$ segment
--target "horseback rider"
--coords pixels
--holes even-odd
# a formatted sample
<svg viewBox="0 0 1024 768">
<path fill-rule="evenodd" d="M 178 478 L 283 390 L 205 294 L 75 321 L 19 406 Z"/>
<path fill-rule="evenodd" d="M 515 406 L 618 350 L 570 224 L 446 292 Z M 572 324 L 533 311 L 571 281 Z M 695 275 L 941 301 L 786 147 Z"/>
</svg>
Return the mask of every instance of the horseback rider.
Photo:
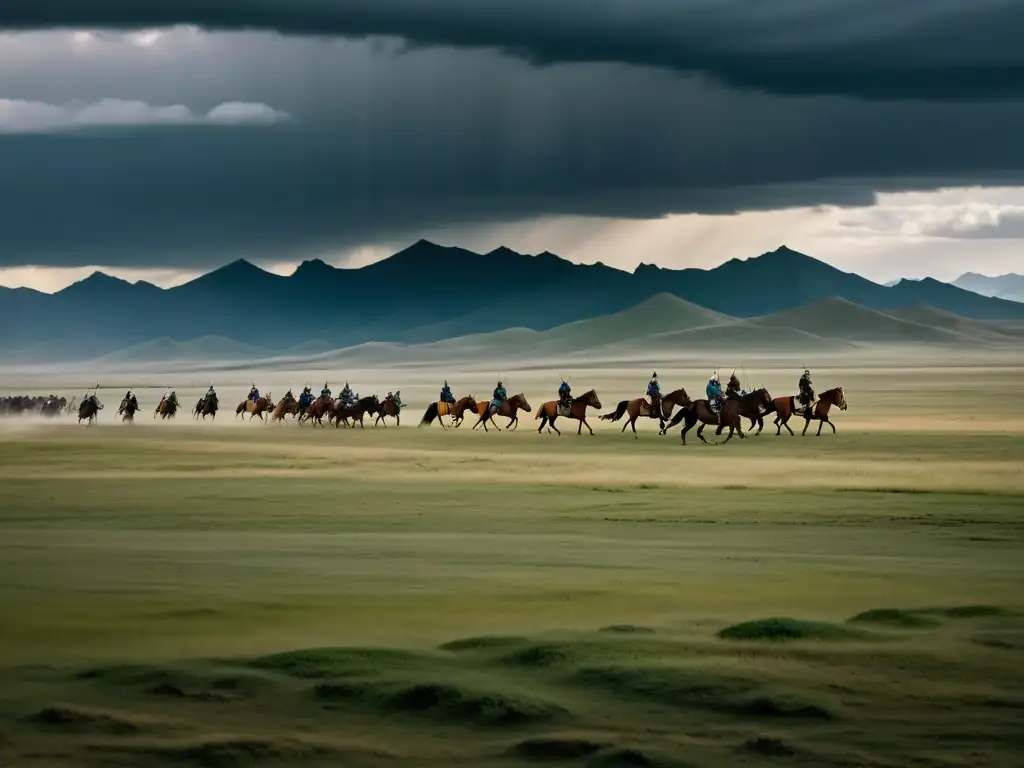
<svg viewBox="0 0 1024 768">
<path fill-rule="evenodd" d="M 722 401 L 722 390 L 719 378 L 719 374 L 716 371 L 709 380 L 706 389 L 706 393 L 710 410 L 714 413 L 720 412 Z"/>
<path fill-rule="evenodd" d="M 396 390 L 393 396 L 389 392 L 389 396 L 396 408 L 396 410 L 401 409 L 402 405 L 400 394 L 400 390 Z"/>
<path fill-rule="evenodd" d="M 320 395 L 320 399 L 328 399 L 332 397 L 332 392 L 328 386 L 325 380 L 325 384 L 321 391 Z"/>
<path fill-rule="evenodd" d="M 314 400 L 310 386 L 306 386 L 300 395 L 298 402 L 300 409 L 305 410 Z"/>
<path fill-rule="evenodd" d="M 218 397 L 215 390 L 213 385 L 211 384 L 207 392 L 204 397 L 207 401 L 213 402 L 217 402 Z"/>
<path fill-rule="evenodd" d="M 492 401 L 492 406 L 499 410 L 507 399 L 507 394 L 503 382 L 499 380 L 496 387 L 493 392 Z"/>
<path fill-rule="evenodd" d="M 647 387 L 647 394 L 650 399 L 652 414 L 659 414 L 661 411 L 661 394 L 660 385 L 657 372 L 652 372 L 652 378 Z"/>
<path fill-rule="evenodd" d="M 739 380 L 734 371 L 729 378 L 725 398 L 730 399 L 737 400 L 746 395 L 745 389 L 744 391 Z"/>
<path fill-rule="evenodd" d="M 355 399 L 355 395 L 351 389 L 347 380 L 340 394 L 339 399 L 343 406 L 350 407 L 353 403 Z"/>
<path fill-rule="evenodd" d="M 167 397 L 167 403 L 172 404 L 176 407 L 178 404 L 176 393 L 173 389 Z"/>
<path fill-rule="evenodd" d="M 572 403 L 571 388 L 569 384 L 563 380 L 558 390 L 558 401 L 560 406 L 567 410 L 571 408 Z"/>
<path fill-rule="evenodd" d="M 247 398 L 255 403 L 259 401 L 260 397 L 260 394 L 254 383 Z"/>
<path fill-rule="evenodd" d="M 805 411 L 810 408 L 815 398 L 815 394 L 809 369 L 806 368 L 798 383 L 799 393 L 799 403 Z"/>
<path fill-rule="evenodd" d="M 446 379 L 440 393 L 440 402 L 449 403 L 455 403 L 456 401 L 447 380 Z"/>
</svg>

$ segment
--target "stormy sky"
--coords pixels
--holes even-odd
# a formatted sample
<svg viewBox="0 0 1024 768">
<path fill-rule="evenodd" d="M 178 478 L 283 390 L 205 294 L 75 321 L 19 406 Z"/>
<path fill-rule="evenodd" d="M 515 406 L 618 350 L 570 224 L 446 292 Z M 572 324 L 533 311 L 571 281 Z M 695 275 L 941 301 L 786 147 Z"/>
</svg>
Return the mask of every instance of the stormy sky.
<svg viewBox="0 0 1024 768">
<path fill-rule="evenodd" d="M 242 256 L 281 271 L 314 255 L 337 264 L 365 264 L 423 236 L 480 250 L 506 245 L 631 268 L 640 262 L 705 267 L 786 244 L 872 278 L 1024 270 L 1024 45 L 1024 4 L 1008 0 L 937 0 L 898 4 L 876 0 L 582 0 L 491 2 L 476 0 L 148 0 L 6 0 L 0 13 L 0 281 L 52 289 L 95 268 L 170 283 Z"/>
</svg>

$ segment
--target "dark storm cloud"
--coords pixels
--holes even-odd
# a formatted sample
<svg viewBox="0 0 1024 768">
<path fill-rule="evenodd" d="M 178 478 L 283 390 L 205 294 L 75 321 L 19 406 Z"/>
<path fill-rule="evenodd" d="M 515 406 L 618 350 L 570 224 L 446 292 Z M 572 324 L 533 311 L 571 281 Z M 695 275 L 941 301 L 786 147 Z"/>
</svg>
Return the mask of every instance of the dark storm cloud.
<svg viewBox="0 0 1024 768">
<path fill-rule="evenodd" d="M 111 128 L 56 135 L 0 135 L 0 265 L 208 267 L 239 257 L 285 262 L 361 244 L 415 240 L 427 230 L 563 214 L 641 218 L 673 213 L 716 213 L 825 204 L 867 205 L 880 190 L 928 189 L 945 185 L 1020 183 L 1024 171 L 1024 102 L 873 102 L 833 96 L 809 98 L 741 92 L 664 72 L 606 64 L 564 65 L 539 70 L 491 52 L 420 49 L 395 57 L 366 43 L 253 33 L 208 35 L 177 32 L 150 48 L 140 49 L 118 37 L 80 46 L 62 32 L 0 37 L 0 96 L 56 103 L 116 96 L 158 105 L 182 104 L 200 115 L 220 103 L 241 101 L 268 105 L 295 118 L 278 125 Z"/>
<path fill-rule="evenodd" d="M 883 99 L 971 99 L 1016 98 L 1024 94 L 1024 45 L 1019 44 L 1024 22 L 1024 4 L 1018 0 L 933 0 L 898 3 L 891 0 L 774 0 L 770 2 L 686 0 L 512 0 L 489 2 L 478 0 L 81 0 L 5 0 L 0 7 L 0 29 L 40 29 L 60 27 L 132 28 L 190 24 L 218 30 L 256 29 L 303 35 L 398 36 L 415 45 L 496 48 L 541 64 L 564 62 L 619 62 L 704 74 L 732 86 L 786 94 L 840 94 Z"/>
</svg>

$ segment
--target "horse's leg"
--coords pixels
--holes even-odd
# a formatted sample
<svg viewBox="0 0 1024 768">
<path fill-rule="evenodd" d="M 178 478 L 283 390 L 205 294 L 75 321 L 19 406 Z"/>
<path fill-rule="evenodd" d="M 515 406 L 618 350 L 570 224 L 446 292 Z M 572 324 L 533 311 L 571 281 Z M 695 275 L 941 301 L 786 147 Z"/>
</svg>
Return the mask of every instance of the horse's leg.
<svg viewBox="0 0 1024 768">
<path fill-rule="evenodd" d="M 587 421 L 585 415 L 582 419 L 582 425 L 588 426 L 587 427 L 591 436 L 594 436 L 594 433 L 592 429 Z"/>
<path fill-rule="evenodd" d="M 634 435 L 634 439 L 638 439 L 638 435 L 635 428 L 636 416 L 632 416 L 628 423 L 631 427 Z M 625 429 L 625 425 L 623 426 L 623 433 Z"/>
<path fill-rule="evenodd" d="M 823 417 L 823 418 L 819 420 L 819 426 L 817 430 L 816 436 L 820 436 L 823 425 L 824 426 L 826 417 Z"/>
<path fill-rule="evenodd" d="M 836 430 L 834 425 L 826 415 L 825 420 L 829 425 L 832 429 L 834 435 L 836 432 Z"/>
<path fill-rule="evenodd" d="M 685 422 L 684 427 L 681 432 L 682 445 L 686 445 L 686 435 L 689 430 L 693 427 L 696 422 L 695 419 L 691 419 L 690 417 L 687 417 Z"/>
<path fill-rule="evenodd" d="M 542 434 L 543 429 L 547 423 L 547 417 L 542 411 L 541 416 L 541 423 L 537 430 L 539 434 Z"/>
<path fill-rule="evenodd" d="M 508 430 L 511 426 L 511 431 L 515 431 L 518 425 L 518 416 L 516 415 L 510 419 L 509 423 L 506 427 Z"/>
<path fill-rule="evenodd" d="M 810 423 L 811 423 L 811 418 L 809 417 L 805 417 L 805 425 L 802 431 L 802 436 L 805 436 Z"/>
<path fill-rule="evenodd" d="M 706 425 L 705 423 L 701 422 L 697 429 L 697 435 L 700 440 L 706 444 L 709 442 L 703 437 L 703 431 Z"/>
<path fill-rule="evenodd" d="M 398 413 L 397 412 L 395 416 L 396 420 L 396 426 L 400 426 L 400 414 Z"/>
</svg>

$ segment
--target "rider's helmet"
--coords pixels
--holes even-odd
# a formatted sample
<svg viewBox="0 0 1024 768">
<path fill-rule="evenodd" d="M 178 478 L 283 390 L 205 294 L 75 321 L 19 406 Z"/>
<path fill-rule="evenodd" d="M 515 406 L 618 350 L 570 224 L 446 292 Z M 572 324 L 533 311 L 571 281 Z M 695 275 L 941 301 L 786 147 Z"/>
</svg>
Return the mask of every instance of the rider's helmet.
<svg viewBox="0 0 1024 768">
<path fill-rule="evenodd" d="M 652 375 L 652 379 L 657 379 L 658 377 L 658 376 L 657 372 L 653 372 Z"/>
<path fill-rule="evenodd" d="M 809 369 L 805 369 L 804 374 L 805 376 L 809 377 L 810 375 Z"/>
</svg>

